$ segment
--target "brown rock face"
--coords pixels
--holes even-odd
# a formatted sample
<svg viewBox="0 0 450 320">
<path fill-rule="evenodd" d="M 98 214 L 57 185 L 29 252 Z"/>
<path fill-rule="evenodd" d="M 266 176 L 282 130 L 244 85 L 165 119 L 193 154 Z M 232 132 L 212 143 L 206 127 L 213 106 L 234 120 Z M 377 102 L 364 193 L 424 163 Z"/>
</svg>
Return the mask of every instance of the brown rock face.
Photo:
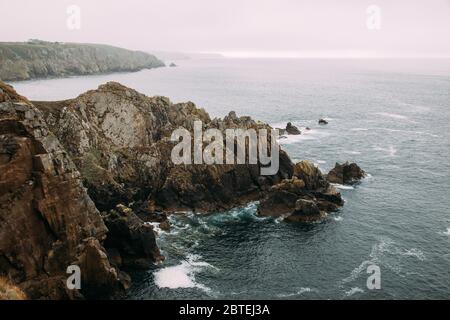
<svg viewBox="0 0 450 320">
<path fill-rule="evenodd" d="M 104 239 L 107 231 L 98 211 L 83 187 L 79 173 L 54 135 L 49 131 L 41 113 L 30 103 L 18 95 L 8 86 L 0 82 L 2 93 L 0 104 L 0 274 L 19 284 L 29 298 L 75 298 L 76 294 L 67 289 L 65 283 L 67 266 L 75 264 L 86 251 L 84 240 L 90 238 L 100 241 Z M 105 268 L 104 275 L 109 274 L 111 281 L 106 284 L 112 292 L 118 283 L 113 270 Z M 89 280 L 92 270 L 84 268 L 81 272 L 86 284 L 95 289 L 98 282 Z M 100 244 L 96 249 L 99 254 L 106 254 Z"/>
<path fill-rule="evenodd" d="M 116 262 L 119 267 L 124 267 L 145 269 L 151 266 L 152 262 L 157 262 L 165 259 L 160 253 L 156 244 L 155 235 L 152 226 L 144 223 L 131 209 L 119 204 L 115 210 L 111 210 L 109 214 L 103 218 L 109 230 L 108 236 L 105 242 L 105 246 L 111 251 L 116 253 L 119 262 Z"/>
<path fill-rule="evenodd" d="M 71 156 L 82 175 L 84 183 L 90 195 L 100 210 L 114 209 L 117 204 L 128 204 L 148 199 L 155 203 L 155 209 L 168 211 L 192 209 L 204 212 L 229 208 L 261 196 L 261 192 L 270 186 L 292 175 L 292 164 L 288 156 L 282 150 L 280 156 L 280 170 L 277 175 L 268 177 L 259 176 L 259 165 L 174 165 L 171 160 L 171 151 L 175 143 L 170 141 L 170 136 L 175 129 L 181 127 L 191 130 L 196 119 L 202 121 L 204 128 L 217 128 L 223 130 L 230 128 L 269 128 L 264 124 L 256 122 L 249 117 L 237 117 L 233 111 L 223 119 L 211 119 L 207 113 L 190 102 L 186 103 L 172 104 L 167 97 L 148 97 L 113 81 L 71 100 L 50 103 L 46 102 L 34 102 L 44 113 L 47 122 Z"/>
<path fill-rule="evenodd" d="M 5 279 L 0 277 L 0 300 L 26 300 L 27 298 L 25 294 L 22 290 Z"/>
<path fill-rule="evenodd" d="M 327 180 L 332 183 L 345 184 L 350 184 L 356 182 L 360 180 L 366 176 L 365 172 L 355 163 L 347 162 L 343 164 L 336 163 L 335 167 L 329 172 L 327 176 Z"/>
<path fill-rule="evenodd" d="M 339 192 L 326 181 L 320 170 L 311 163 L 307 161 L 301 161 L 295 165 L 293 175 L 291 179 L 286 179 L 275 185 L 270 188 L 266 196 L 260 203 L 259 214 L 267 216 L 278 217 L 284 217 L 289 221 L 293 221 L 308 222 L 322 219 L 326 216 L 328 212 L 334 211 L 344 204 Z"/>
</svg>

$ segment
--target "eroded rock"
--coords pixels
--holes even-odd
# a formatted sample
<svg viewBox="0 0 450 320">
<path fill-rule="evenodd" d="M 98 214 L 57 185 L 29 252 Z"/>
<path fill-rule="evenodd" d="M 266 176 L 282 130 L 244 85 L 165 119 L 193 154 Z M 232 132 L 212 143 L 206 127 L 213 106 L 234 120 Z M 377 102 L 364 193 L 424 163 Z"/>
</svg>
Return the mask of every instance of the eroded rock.
<svg viewBox="0 0 450 320">
<path fill-rule="evenodd" d="M 328 213 L 336 210 L 343 205 L 343 200 L 339 192 L 328 183 L 318 168 L 308 161 L 301 161 L 295 165 L 292 178 L 283 180 L 270 188 L 267 194 L 261 201 L 258 211 L 260 215 L 276 217 L 283 217 L 289 221 L 293 221 L 308 222 L 323 219 Z"/>
<path fill-rule="evenodd" d="M 301 133 L 301 131 L 295 126 L 291 124 L 293 123 L 289 122 L 288 122 L 286 126 L 286 130 L 285 128 L 287 134 L 294 135 L 300 135 Z"/>
<path fill-rule="evenodd" d="M 148 200 L 155 203 L 155 210 L 170 212 L 181 210 L 192 210 L 207 212 L 231 208 L 261 196 L 261 192 L 282 179 L 292 176 L 292 163 L 284 151 L 280 150 L 280 171 L 274 176 L 260 176 L 260 165 L 174 165 L 171 160 L 171 151 L 175 143 L 170 141 L 171 132 L 180 127 L 192 131 L 194 121 L 200 120 L 205 128 L 216 128 L 222 131 L 235 128 L 250 129 L 271 129 L 268 125 L 254 120 L 246 116 L 239 117 L 232 111 L 222 119 L 211 119 L 204 109 L 198 108 L 191 102 L 174 104 L 167 98 L 146 96 L 115 82 L 109 82 L 95 90 L 89 91 L 72 100 L 56 102 L 36 102 L 37 106 L 43 111 L 51 129 L 64 145 L 82 174 L 83 181 L 90 195 L 100 210 L 110 210 L 120 203 L 127 204 L 138 201 Z"/>
<path fill-rule="evenodd" d="M 143 222 L 131 209 L 123 205 L 118 205 L 115 210 L 111 210 L 104 218 L 105 223 L 109 230 L 108 236 L 105 242 L 105 246 L 109 251 L 114 252 L 116 264 L 120 260 L 120 266 L 135 268 L 145 269 L 149 267 L 154 263 L 164 259 L 157 246 L 152 226 Z"/>
<path fill-rule="evenodd" d="M 80 174 L 66 152 L 57 139 L 49 130 L 43 119 L 43 114 L 28 101 L 19 95 L 10 87 L 0 82 L 2 93 L 0 104 L 0 275 L 7 277 L 21 288 L 30 299 L 45 298 L 55 299 L 80 297 L 79 293 L 68 290 L 65 283 L 67 266 L 77 262 L 86 253 L 84 244 L 87 239 L 93 239 L 98 242 L 98 254 L 106 254 L 100 243 L 106 237 L 107 229 L 102 220 L 99 213 L 82 184 Z M 117 278 L 108 276 L 102 287 L 108 288 L 108 295 L 116 293 Z M 98 284 L 94 277 L 86 281 L 86 287 L 80 292 L 90 295 L 89 288 L 95 288 Z M 82 273 L 90 274 L 86 269 L 82 269 Z M 102 270 L 109 274 L 111 270 Z"/>
<path fill-rule="evenodd" d="M 327 174 L 327 180 L 332 183 L 343 184 L 350 184 L 358 181 L 365 177 L 366 173 L 355 163 L 346 162 L 342 164 L 336 163 L 334 168 Z"/>
</svg>

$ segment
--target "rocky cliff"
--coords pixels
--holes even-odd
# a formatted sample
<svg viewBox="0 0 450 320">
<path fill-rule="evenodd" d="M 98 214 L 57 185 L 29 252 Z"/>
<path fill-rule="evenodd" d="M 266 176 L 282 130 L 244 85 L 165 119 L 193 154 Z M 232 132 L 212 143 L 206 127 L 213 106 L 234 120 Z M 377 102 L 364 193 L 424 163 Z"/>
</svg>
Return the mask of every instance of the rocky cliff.
<svg viewBox="0 0 450 320">
<path fill-rule="evenodd" d="M 83 186 L 80 174 L 67 152 L 45 123 L 43 114 L 30 102 L 16 93 L 12 88 L 0 82 L 0 275 L 19 285 L 29 298 L 48 298 L 53 299 L 85 297 L 106 297 L 120 292 L 128 286 L 129 278 L 111 264 L 102 243 L 105 239 L 108 231 L 99 212 Z M 67 289 L 66 282 L 67 277 L 66 270 L 69 265 L 77 265 L 81 267 L 82 288 L 80 292 Z"/>
<path fill-rule="evenodd" d="M 259 165 L 174 165 L 171 160 L 171 151 L 175 143 L 170 141 L 170 136 L 173 130 L 181 126 L 191 130 L 194 120 L 201 120 L 205 128 L 212 127 L 222 129 L 236 127 L 246 128 L 264 126 L 247 117 L 237 117 L 233 112 L 223 119 L 211 119 L 207 113 L 190 102 L 174 104 L 166 97 L 148 97 L 118 83 L 110 82 L 71 100 L 56 102 L 33 102 L 43 112 L 46 120 L 51 129 L 58 137 L 80 170 L 91 197 L 101 210 L 107 210 L 115 208 L 117 204 L 141 204 L 141 209 L 149 211 L 159 210 L 169 212 L 177 210 L 195 210 L 205 212 L 226 209 L 260 196 L 261 192 L 273 184 L 291 176 L 293 168 L 289 157 L 281 151 L 280 171 L 277 175 L 265 177 L 259 175 Z"/>
<path fill-rule="evenodd" d="M 321 219 L 344 204 L 341 196 L 317 167 L 306 161 L 293 164 L 287 154 L 281 149 L 279 171 L 271 176 L 260 176 L 260 164 L 196 165 L 175 165 L 171 160 L 171 150 L 176 143 L 170 140 L 171 133 L 179 126 L 191 130 L 196 120 L 202 121 L 204 128 L 216 128 L 222 131 L 228 128 L 269 128 L 267 124 L 231 112 L 222 119 L 211 119 L 207 113 L 190 102 L 174 104 L 166 97 L 149 97 L 115 82 L 110 82 L 70 100 L 51 102 L 31 102 L 19 95 L 10 87 L 0 82 L 0 277 L 6 277 L 30 298 L 55 298 L 108 297 L 122 292 L 128 287 L 130 279 L 121 268 L 147 268 L 153 263 L 164 259 L 159 252 L 152 226 L 144 222 L 167 222 L 166 216 L 176 211 L 193 210 L 199 212 L 209 212 L 228 209 L 252 200 L 261 200 L 259 214 L 306 222 Z M 80 265 L 83 283 L 81 291 L 68 290 L 65 284 L 67 265 Z"/>
<path fill-rule="evenodd" d="M 107 45 L 89 44 L 58 43 L 39 41 L 31 41 L 24 43 L 12 43 L 0 42 L 0 79 L 4 81 L 13 81 L 52 77 L 62 77 L 74 75 L 83 75 L 112 72 L 133 71 L 164 66 L 164 63 L 151 54 L 137 51 L 132 51 Z"/>
</svg>

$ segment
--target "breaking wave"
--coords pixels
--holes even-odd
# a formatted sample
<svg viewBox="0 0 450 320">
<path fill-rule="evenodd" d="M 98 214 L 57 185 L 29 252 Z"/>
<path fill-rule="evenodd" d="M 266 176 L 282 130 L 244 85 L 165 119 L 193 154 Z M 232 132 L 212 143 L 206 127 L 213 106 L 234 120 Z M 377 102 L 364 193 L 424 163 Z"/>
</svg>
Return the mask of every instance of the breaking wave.
<svg viewBox="0 0 450 320">
<path fill-rule="evenodd" d="M 335 183 L 331 183 L 331 185 L 338 189 L 343 190 L 354 190 L 354 187 L 352 186 L 339 184 Z"/>
<path fill-rule="evenodd" d="M 178 265 L 165 267 L 155 272 L 154 271 L 155 283 L 159 288 L 167 288 L 171 289 L 184 288 L 196 288 L 207 292 L 211 291 L 211 289 L 197 282 L 195 278 L 195 274 L 201 271 L 206 268 L 216 268 L 206 262 L 200 261 L 201 256 L 189 254 L 186 258 L 187 259 L 183 261 Z"/>
</svg>

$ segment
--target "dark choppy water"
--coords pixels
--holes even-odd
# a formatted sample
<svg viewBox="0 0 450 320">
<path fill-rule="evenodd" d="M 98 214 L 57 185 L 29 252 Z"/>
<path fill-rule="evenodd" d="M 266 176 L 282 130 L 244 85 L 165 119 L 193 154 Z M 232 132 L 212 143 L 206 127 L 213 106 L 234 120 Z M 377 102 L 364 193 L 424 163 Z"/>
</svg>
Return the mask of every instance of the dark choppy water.
<svg viewBox="0 0 450 320">
<path fill-rule="evenodd" d="M 352 189 L 341 190 L 347 205 L 322 223 L 303 225 L 255 217 L 256 204 L 228 212 L 204 216 L 192 214 L 171 217 L 174 227 L 170 233 L 162 233 L 158 241 L 168 260 L 151 271 L 134 274 L 136 284 L 130 293 L 130 298 L 216 298 L 369 299 L 450 298 L 450 124 L 450 60 L 389 60 L 236 60 L 178 61 L 179 67 L 144 71 L 135 73 L 24 82 L 14 84 L 20 93 L 32 99 L 57 99 L 73 97 L 106 81 L 115 80 L 149 95 L 159 94 L 169 96 L 175 101 L 192 100 L 215 116 L 222 116 L 231 109 L 280 126 L 290 121 L 301 127 L 309 126 L 313 129 L 304 135 L 283 140 L 284 147 L 294 159 L 310 159 L 326 171 L 337 161 L 354 160 L 371 175 Z M 375 264 L 381 268 L 381 290 L 367 290 L 367 266 Z M 316 120 L 322 117 L 330 118 L 329 126 L 319 127 Z"/>
</svg>

